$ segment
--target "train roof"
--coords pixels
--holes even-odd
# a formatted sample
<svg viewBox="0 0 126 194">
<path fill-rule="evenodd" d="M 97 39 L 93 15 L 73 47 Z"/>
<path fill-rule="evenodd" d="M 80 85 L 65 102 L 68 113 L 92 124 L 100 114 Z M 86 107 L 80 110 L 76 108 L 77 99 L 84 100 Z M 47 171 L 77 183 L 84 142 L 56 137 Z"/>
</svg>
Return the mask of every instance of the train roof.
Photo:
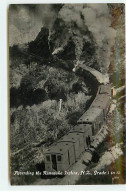
<svg viewBox="0 0 126 194">
<path fill-rule="evenodd" d="M 95 121 L 98 116 L 102 113 L 102 109 L 93 107 L 90 107 L 80 118 L 78 121 L 78 124 L 80 122 L 84 122 L 91 123 Z"/>
<path fill-rule="evenodd" d="M 63 154 L 74 144 L 71 142 L 58 142 L 56 143 L 55 143 L 47 149 L 44 153 L 45 154 L 53 154 L 51 153 L 59 154 Z"/>
<path fill-rule="evenodd" d="M 58 142 L 73 142 L 74 143 L 80 138 L 81 134 L 77 132 L 73 133 L 70 133 L 62 137 Z"/>
<path fill-rule="evenodd" d="M 99 88 L 99 89 L 98 93 L 101 94 L 107 94 L 111 95 L 111 84 L 107 84 L 109 85 L 101 85 Z"/>
<path fill-rule="evenodd" d="M 101 94 L 97 95 L 97 96 L 93 102 L 91 106 L 92 107 L 96 107 L 101 109 L 105 109 L 107 105 L 110 100 L 110 96 L 106 94 Z"/>
<path fill-rule="evenodd" d="M 76 132 L 80 133 L 84 133 L 90 129 L 92 127 L 88 124 L 80 124 L 76 125 L 72 130 L 71 129 L 69 133 L 72 133 Z"/>
</svg>

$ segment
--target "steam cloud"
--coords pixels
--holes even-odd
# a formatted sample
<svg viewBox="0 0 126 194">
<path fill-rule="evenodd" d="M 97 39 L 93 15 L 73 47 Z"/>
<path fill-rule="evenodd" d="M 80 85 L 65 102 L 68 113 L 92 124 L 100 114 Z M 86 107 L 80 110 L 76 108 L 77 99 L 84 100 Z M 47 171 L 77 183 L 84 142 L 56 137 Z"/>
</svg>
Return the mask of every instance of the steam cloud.
<svg viewBox="0 0 126 194">
<path fill-rule="evenodd" d="M 98 46 L 97 52 L 97 56 L 99 64 L 100 66 L 103 62 L 104 61 L 107 67 L 109 66 L 111 53 L 111 47 L 112 47 L 114 43 L 114 39 L 116 35 L 116 31 L 111 27 L 111 18 L 110 18 L 108 6 L 105 4 L 87 4 L 88 7 L 82 10 L 82 14 L 84 15 L 86 25 L 88 26 L 89 31 L 91 31 L 93 35 Z"/>
<path fill-rule="evenodd" d="M 86 4 L 84 5 L 64 5 L 62 9 L 61 9 L 59 13 L 59 17 L 63 19 L 69 27 L 70 27 L 73 22 L 80 28 L 84 31 L 87 26 L 88 29 L 92 34 L 95 42 L 97 46 L 96 52 L 98 64 L 105 69 L 102 70 L 107 71 L 108 68 L 110 63 L 111 49 L 114 43 L 114 39 L 116 35 L 116 31 L 111 27 L 111 18 L 109 13 L 109 9 L 107 5 L 108 4 Z M 81 36 L 78 36 L 78 41 L 75 41 L 76 48 L 76 52 L 77 60 L 79 60 L 79 56 L 81 55 L 82 47 L 82 33 Z M 104 63 L 106 65 L 103 65 L 103 61 Z M 103 67 L 107 67 L 106 69 Z"/>
<path fill-rule="evenodd" d="M 113 45 L 116 32 L 111 26 L 111 18 L 107 4 L 64 4 L 66 5 L 60 4 L 55 5 L 18 5 L 10 6 L 9 15 L 9 24 L 10 22 L 9 29 L 9 44 L 11 45 L 19 43 L 25 43 L 34 40 L 40 30 L 43 26 L 47 27 L 52 30 L 54 21 L 58 18 L 62 19 L 69 30 L 69 36 L 75 34 L 77 35 L 72 37 L 76 47 L 75 51 L 76 53 L 76 61 L 80 60 L 81 52 L 82 54 L 83 41 L 88 38 L 91 43 L 92 39 L 88 35 L 86 36 L 84 35 L 87 30 L 92 34 L 93 40 L 96 45 L 96 57 L 98 62 L 100 66 L 104 68 L 109 66 L 111 53 L 111 48 Z M 58 40 L 58 44 L 56 49 L 64 47 L 62 44 L 66 44 L 68 36 L 65 34 L 59 38 L 64 40 Z M 107 72 L 107 68 L 103 70 Z M 76 23 L 76 28 L 74 27 Z"/>
</svg>

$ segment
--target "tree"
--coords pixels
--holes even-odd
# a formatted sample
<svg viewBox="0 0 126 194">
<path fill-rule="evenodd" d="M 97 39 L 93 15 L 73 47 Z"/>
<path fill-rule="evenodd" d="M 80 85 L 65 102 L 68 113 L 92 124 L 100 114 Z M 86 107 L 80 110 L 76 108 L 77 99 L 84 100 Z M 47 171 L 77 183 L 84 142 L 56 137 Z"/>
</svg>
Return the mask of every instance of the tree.
<svg viewBox="0 0 126 194">
<path fill-rule="evenodd" d="M 22 79 L 20 84 L 20 88 L 22 92 L 28 93 L 30 91 L 35 89 L 37 82 L 36 84 L 36 80 L 34 76 L 30 75 L 25 75 Z"/>
</svg>

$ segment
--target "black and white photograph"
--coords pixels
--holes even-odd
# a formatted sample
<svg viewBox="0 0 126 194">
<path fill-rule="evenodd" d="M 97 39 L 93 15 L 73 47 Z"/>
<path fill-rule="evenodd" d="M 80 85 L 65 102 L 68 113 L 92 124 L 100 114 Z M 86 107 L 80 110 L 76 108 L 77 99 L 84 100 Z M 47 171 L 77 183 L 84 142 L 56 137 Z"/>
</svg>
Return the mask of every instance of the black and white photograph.
<svg viewBox="0 0 126 194">
<path fill-rule="evenodd" d="M 117 185 L 126 183 L 126 142 L 125 93 L 125 4 L 121 3 L 84 3 L 78 4 L 68 3 L 54 4 L 10 4 L 8 8 L 8 70 L 9 84 L 8 88 L 9 114 L 9 127 L 8 131 L 9 137 L 9 177 L 11 185 L 107 185 Z"/>
</svg>

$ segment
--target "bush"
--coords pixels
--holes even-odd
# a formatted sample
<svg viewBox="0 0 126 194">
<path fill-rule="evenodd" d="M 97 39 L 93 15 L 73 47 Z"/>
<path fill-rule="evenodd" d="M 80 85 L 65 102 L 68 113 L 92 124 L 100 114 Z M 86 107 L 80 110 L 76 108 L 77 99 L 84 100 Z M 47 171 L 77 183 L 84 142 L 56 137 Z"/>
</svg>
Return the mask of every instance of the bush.
<svg viewBox="0 0 126 194">
<path fill-rule="evenodd" d="M 76 94 L 81 91 L 83 90 L 81 84 L 77 82 L 78 83 L 74 83 L 72 86 L 72 91 L 76 93 Z"/>
<path fill-rule="evenodd" d="M 30 91 L 34 90 L 37 83 L 36 84 L 36 80 L 34 76 L 29 75 L 25 75 L 22 79 L 20 85 L 20 89 L 23 94 L 24 92 L 27 93 Z"/>
<path fill-rule="evenodd" d="M 69 114 L 68 113 L 67 120 L 68 118 L 68 123 L 72 125 L 76 125 L 77 123 L 78 118 L 79 119 L 82 114 L 81 112 L 77 111 L 78 112 L 73 112 Z"/>
<path fill-rule="evenodd" d="M 47 95 L 45 90 L 43 89 L 35 89 L 37 90 L 33 91 L 32 98 L 32 104 L 38 104 L 43 101 L 47 99 Z"/>
</svg>

